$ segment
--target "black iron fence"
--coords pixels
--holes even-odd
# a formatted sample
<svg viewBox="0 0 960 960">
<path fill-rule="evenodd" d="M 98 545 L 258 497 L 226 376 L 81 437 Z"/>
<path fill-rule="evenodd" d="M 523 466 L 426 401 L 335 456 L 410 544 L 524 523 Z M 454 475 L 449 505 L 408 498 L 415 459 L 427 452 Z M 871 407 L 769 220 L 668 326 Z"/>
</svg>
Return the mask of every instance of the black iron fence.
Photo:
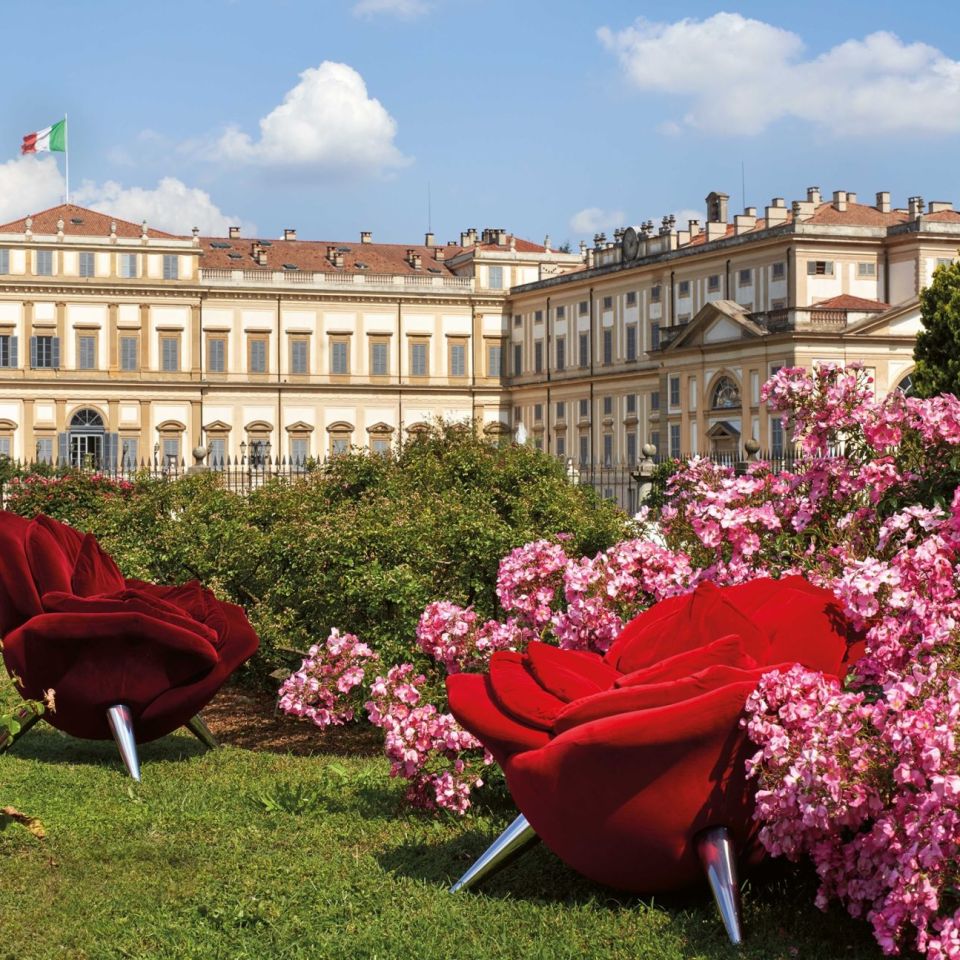
<svg viewBox="0 0 960 960">
<path fill-rule="evenodd" d="M 171 457 L 137 461 L 123 459 L 112 469 L 99 465 L 89 458 L 78 467 L 77 463 L 48 460 L 22 462 L 0 457 L 0 503 L 6 504 L 10 496 L 23 485 L 78 472 L 99 476 L 114 482 L 131 482 L 136 479 L 171 480 L 197 472 L 209 472 L 218 476 L 226 488 L 237 493 L 246 493 L 275 478 L 295 480 L 326 468 L 330 460 L 253 457 L 228 457 L 189 467 L 183 459 Z M 669 461 L 685 462 L 696 457 L 705 457 L 743 473 L 752 461 L 765 461 L 774 472 L 793 469 L 799 458 L 793 451 L 775 451 L 766 453 L 711 453 L 670 456 L 654 455 L 635 463 L 578 463 L 571 459 L 563 461 L 569 482 L 592 487 L 601 498 L 614 501 L 628 513 L 636 513 L 653 487 L 663 482 L 667 472 L 656 468 Z"/>
</svg>

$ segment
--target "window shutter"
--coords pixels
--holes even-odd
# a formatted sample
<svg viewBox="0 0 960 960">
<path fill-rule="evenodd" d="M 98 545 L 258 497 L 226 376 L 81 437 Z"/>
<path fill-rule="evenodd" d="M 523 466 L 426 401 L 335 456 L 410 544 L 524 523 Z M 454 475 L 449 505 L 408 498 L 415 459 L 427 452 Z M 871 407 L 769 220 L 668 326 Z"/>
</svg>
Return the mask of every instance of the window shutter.
<svg viewBox="0 0 960 960">
<path fill-rule="evenodd" d="M 18 336 L 11 336 L 9 340 L 9 366 L 14 368 L 18 367 Z"/>
<path fill-rule="evenodd" d="M 109 472 L 116 472 L 117 468 L 117 456 L 119 444 L 119 435 L 116 433 L 107 433 L 104 435 L 103 458 L 102 470 Z"/>
<path fill-rule="evenodd" d="M 63 467 L 69 463 L 69 434 L 65 432 L 58 434 L 58 464 Z"/>
<path fill-rule="evenodd" d="M 60 337 L 51 337 L 52 349 L 52 367 L 59 370 L 60 364 Z"/>
<path fill-rule="evenodd" d="M 38 338 L 35 336 L 30 336 L 30 364 L 31 368 L 37 368 L 38 365 L 37 360 L 37 348 Z"/>
</svg>

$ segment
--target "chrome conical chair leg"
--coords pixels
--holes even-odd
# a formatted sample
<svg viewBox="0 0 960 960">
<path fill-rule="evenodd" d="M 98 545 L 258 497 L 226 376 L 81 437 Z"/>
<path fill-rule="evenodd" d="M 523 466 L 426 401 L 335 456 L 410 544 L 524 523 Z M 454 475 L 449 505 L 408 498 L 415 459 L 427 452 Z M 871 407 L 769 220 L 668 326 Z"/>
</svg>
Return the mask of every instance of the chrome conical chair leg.
<svg viewBox="0 0 960 960">
<path fill-rule="evenodd" d="M 702 831 L 696 838 L 697 850 L 729 938 L 733 945 L 740 945 L 742 941 L 739 886 L 737 877 L 735 851 L 730 833 L 727 827 L 714 827 Z"/>
<path fill-rule="evenodd" d="M 474 863 L 450 889 L 451 894 L 463 889 L 470 889 L 502 868 L 540 839 L 525 817 L 521 813 L 500 836 Z"/>
<path fill-rule="evenodd" d="M 217 749 L 220 745 L 204 721 L 198 713 L 187 722 L 186 726 L 189 731 L 206 746 L 210 749 Z"/>
<path fill-rule="evenodd" d="M 124 705 L 115 705 L 107 709 L 107 716 L 111 731 L 116 742 L 123 762 L 130 776 L 137 782 L 141 781 L 140 768 L 136 743 L 133 730 L 132 718 L 129 708 Z"/>
</svg>

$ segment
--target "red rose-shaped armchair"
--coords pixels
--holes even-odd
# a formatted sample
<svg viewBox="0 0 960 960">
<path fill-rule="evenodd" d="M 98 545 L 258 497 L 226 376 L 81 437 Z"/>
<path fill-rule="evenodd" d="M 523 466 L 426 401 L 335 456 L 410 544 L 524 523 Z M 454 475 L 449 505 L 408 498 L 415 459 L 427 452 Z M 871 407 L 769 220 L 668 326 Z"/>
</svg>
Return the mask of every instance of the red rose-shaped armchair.
<svg viewBox="0 0 960 960">
<path fill-rule="evenodd" d="M 629 891 L 656 893 L 684 887 L 703 875 L 695 838 L 712 828 L 725 828 L 743 859 L 755 854 L 752 792 L 745 779 L 745 761 L 751 750 L 739 723 L 746 701 L 763 673 L 797 664 L 836 675 L 846 672 L 848 629 L 835 596 L 796 576 L 779 580 L 763 579 L 724 589 L 705 582 L 691 594 L 660 602 L 628 623 L 605 657 L 532 642 L 525 653 L 495 653 L 488 674 L 456 674 L 447 679 L 451 709 L 461 724 L 477 736 L 503 767 L 511 794 L 536 834 L 569 865 L 596 881 Z"/>
<path fill-rule="evenodd" d="M 31 521 L 4 511 L 0 515 L 0 619 L 4 662 L 23 697 L 42 700 L 45 690 L 55 690 L 56 707 L 43 718 L 68 734 L 87 739 L 108 739 L 113 735 L 125 751 L 116 724 L 127 724 L 126 734 L 139 743 L 159 738 L 192 721 L 231 674 L 257 650 L 258 639 L 241 608 L 218 600 L 196 582 L 170 588 L 125 578 L 93 537 L 43 515 Z"/>
</svg>

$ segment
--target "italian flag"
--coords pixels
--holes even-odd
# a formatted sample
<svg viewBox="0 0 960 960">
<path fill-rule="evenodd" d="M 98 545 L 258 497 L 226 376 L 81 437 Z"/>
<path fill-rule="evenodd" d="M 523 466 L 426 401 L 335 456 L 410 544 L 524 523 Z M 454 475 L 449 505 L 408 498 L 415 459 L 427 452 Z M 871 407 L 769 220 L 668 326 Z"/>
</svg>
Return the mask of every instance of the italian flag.
<svg viewBox="0 0 960 960">
<path fill-rule="evenodd" d="M 61 152 L 66 152 L 67 135 L 66 118 L 42 130 L 24 135 L 21 149 L 21 154 L 29 154 L 54 151 Z"/>
</svg>

